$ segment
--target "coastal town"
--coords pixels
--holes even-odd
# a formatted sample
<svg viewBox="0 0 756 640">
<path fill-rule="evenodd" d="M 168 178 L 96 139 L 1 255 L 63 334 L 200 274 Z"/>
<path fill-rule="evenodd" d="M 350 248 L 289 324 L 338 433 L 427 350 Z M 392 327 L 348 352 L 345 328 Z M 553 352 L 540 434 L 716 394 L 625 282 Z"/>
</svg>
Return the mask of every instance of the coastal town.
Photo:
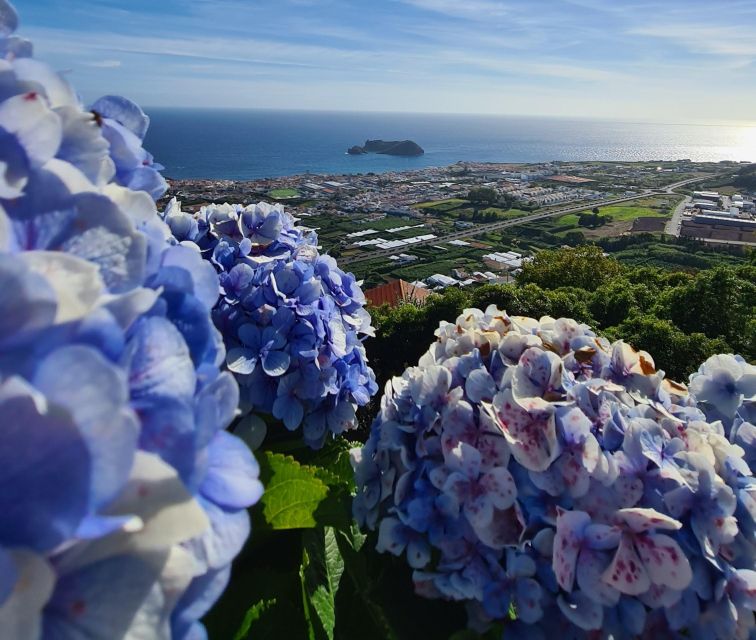
<svg viewBox="0 0 756 640">
<path fill-rule="evenodd" d="M 462 162 L 444 167 L 375 174 L 337 175 L 303 175 L 248 181 L 208 180 L 172 180 L 169 196 L 178 198 L 186 211 L 214 202 L 254 203 L 262 200 L 281 204 L 307 228 L 317 231 L 321 247 L 364 281 L 368 290 L 390 285 L 393 298 L 422 299 L 422 292 L 487 283 L 509 282 L 536 252 L 545 248 L 637 236 L 654 237 L 665 242 L 695 241 L 707 250 L 743 251 L 756 244 L 756 223 L 753 193 L 727 183 L 745 165 L 733 162 L 699 163 L 684 160 L 671 162 L 557 162 L 534 164 L 501 164 Z"/>
</svg>

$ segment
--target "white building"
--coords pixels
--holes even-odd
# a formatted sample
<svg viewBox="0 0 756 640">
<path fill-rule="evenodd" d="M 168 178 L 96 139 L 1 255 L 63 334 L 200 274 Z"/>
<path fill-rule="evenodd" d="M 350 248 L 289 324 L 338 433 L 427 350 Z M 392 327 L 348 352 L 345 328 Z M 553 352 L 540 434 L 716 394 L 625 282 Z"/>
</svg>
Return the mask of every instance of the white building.
<svg viewBox="0 0 756 640">
<path fill-rule="evenodd" d="M 457 280 L 451 277 L 441 274 L 435 274 L 427 278 L 427 283 L 430 285 L 439 287 L 444 288 L 458 284 Z"/>
</svg>

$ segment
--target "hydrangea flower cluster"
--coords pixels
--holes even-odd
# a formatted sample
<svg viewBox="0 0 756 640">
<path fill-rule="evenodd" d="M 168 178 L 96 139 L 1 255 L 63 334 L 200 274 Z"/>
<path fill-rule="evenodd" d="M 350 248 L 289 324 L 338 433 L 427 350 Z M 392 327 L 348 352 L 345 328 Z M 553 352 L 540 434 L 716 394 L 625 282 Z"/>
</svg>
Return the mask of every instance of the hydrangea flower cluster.
<svg viewBox="0 0 756 640">
<path fill-rule="evenodd" d="M 378 550 L 405 556 L 414 573 L 415 590 L 423 596 L 466 602 L 474 629 L 515 616 L 504 635 L 519 638 L 753 638 L 756 601 L 756 485 L 753 480 L 756 367 L 728 355 L 711 357 L 692 378 L 690 387 L 667 380 L 647 352 L 636 352 L 621 341 L 611 344 L 571 319 L 511 317 L 492 306 L 484 311 L 468 309 L 453 324 L 442 322 L 436 340 L 419 364 L 389 382 L 367 444 L 352 452 L 358 490 L 353 506 L 359 524 L 378 530 Z"/>
<path fill-rule="evenodd" d="M 223 335 L 227 349 L 226 365 L 235 375 L 241 387 L 242 410 L 246 414 L 271 414 L 292 431 L 302 425 L 304 441 L 312 448 L 321 448 L 328 434 L 337 435 L 356 426 L 356 407 L 367 404 L 377 390 L 374 374 L 368 366 L 362 338 L 374 334 L 362 291 L 352 274 L 343 272 L 332 257 L 319 254 L 316 235 L 295 225 L 296 220 L 280 206 L 262 203 L 245 206 L 224 204 L 203 207 L 195 216 L 183 212 L 174 198 L 163 215 L 174 235 L 183 242 L 197 246 L 218 272 L 221 294 L 213 313 L 215 323 Z"/>
<path fill-rule="evenodd" d="M 134 103 L 109 96 L 85 111 L 67 82 L 49 68 L 31 58 L 31 44 L 12 35 L 18 21 L 14 8 L 0 0 L 1 93 L 0 98 L 0 318 L 0 626 L 2 638 L 202 638 L 205 630 L 198 621 L 223 591 L 231 562 L 249 535 L 247 508 L 261 496 L 257 464 L 246 445 L 224 430 L 237 412 L 238 388 L 231 374 L 221 372 L 225 349 L 209 315 L 218 295 L 217 277 L 198 251 L 178 244 L 158 215 L 153 198 L 164 192 L 164 182 L 142 142 L 149 120 Z"/>
</svg>

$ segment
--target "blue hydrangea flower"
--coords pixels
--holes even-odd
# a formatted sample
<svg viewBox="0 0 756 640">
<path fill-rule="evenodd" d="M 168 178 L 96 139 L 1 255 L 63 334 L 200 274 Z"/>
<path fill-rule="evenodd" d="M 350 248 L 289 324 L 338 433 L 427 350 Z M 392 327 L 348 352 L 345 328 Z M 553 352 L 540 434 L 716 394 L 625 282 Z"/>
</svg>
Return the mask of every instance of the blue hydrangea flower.
<svg viewBox="0 0 756 640">
<path fill-rule="evenodd" d="M 146 191 L 156 200 L 167 190 L 167 184 L 159 172 L 163 167 L 155 162 L 151 154 L 141 146 L 149 126 L 149 117 L 134 103 L 124 98 L 116 96 L 106 96 L 96 101 L 90 108 L 98 119 L 103 137 L 109 144 L 109 154 L 115 166 L 115 181 L 120 185 L 136 191 Z"/>
<path fill-rule="evenodd" d="M 699 401 L 710 420 L 719 419 L 729 428 L 741 408 L 745 409 L 744 404 L 753 406 L 756 401 L 756 366 L 749 364 L 741 357 L 728 354 L 721 354 L 710 357 L 691 378 L 690 389 Z"/>
<path fill-rule="evenodd" d="M 753 368 L 737 356 L 714 356 L 692 377 L 690 387 L 667 380 L 648 354 L 596 337 L 588 327 L 567 319 L 511 317 L 492 306 L 484 311 L 468 309 L 453 323 L 441 322 L 436 341 L 418 363 L 388 383 L 367 444 L 351 453 L 358 490 L 352 505 L 360 525 L 379 530 L 378 550 L 408 557 L 418 595 L 466 602 L 472 628 L 483 630 L 494 621 L 506 621 L 505 636 L 586 638 L 747 637 L 755 632 L 753 582 L 755 520 Z M 508 622 L 512 609 L 517 621 Z"/>
<path fill-rule="evenodd" d="M 247 508 L 261 496 L 258 466 L 246 445 L 224 430 L 236 414 L 240 394 L 234 378 L 220 369 L 226 353 L 210 314 L 220 292 L 215 272 L 194 247 L 181 246 L 157 213 L 154 200 L 166 188 L 157 166 L 140 145 L 149 121 L 135 104 L 121 98 L 100 99 L 92 111 L 84 110 L 66 80 L 30 57 L 32 47 L 12 34 L 18 20 L 12 6 L 0 0 L 0 40 L 5 89 L 0 102 L 0 282 L 7 294 L 0 299 L 0 406 L 3 418 L 0 459 L 0 629 L 7 638 L 76 637 L 203 637 L 199 620 L 222 592 L 231 562 L 249 535 Z"/>
<path fill-rule="evenodd" d="M 337 435 L 356 426 L 356 407 L 367 404 L 377 390 L 374 375 L 368 365 L 362 339 L 373 334 L 363 294 L 353 275 L 342 272 L 331 257 L 318 253 L 316 234 L 304 232 L 281 206 L 262 203 L 246 206 L 224 204 L 204 207 L 194 216 L 182 212 L 179 204 L 174 198 L 162 216 L 181 243 L 195 247 L 217 269 L 221 292 L 212 314 L 227 346 L 226 365 L 241 385 L 241 401 L 243 412 L 274 416 L 292 432 L 301 426 L 306 444 L 319 449 L 329 435 Z"/>
</svg>

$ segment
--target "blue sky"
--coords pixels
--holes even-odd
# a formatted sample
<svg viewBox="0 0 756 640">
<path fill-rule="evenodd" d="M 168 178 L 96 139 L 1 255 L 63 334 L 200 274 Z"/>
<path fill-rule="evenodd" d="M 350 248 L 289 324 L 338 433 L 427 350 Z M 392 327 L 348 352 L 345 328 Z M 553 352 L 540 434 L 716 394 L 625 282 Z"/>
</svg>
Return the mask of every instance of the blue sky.
<svg viewBox="0 0 756 640">
<path fill-rule="evenodd" d="M 120 92 L 147 106 L 233 107 L 551 115 L 644 119 L 666 122 L 756 121 L 756 1 L 750 0 L 117 0 L 14 0 L 22 18 L 19 33 L 34 40 L 36 55 L 68 73 L 87 101 L 106 93 Z"/>
</svg>

